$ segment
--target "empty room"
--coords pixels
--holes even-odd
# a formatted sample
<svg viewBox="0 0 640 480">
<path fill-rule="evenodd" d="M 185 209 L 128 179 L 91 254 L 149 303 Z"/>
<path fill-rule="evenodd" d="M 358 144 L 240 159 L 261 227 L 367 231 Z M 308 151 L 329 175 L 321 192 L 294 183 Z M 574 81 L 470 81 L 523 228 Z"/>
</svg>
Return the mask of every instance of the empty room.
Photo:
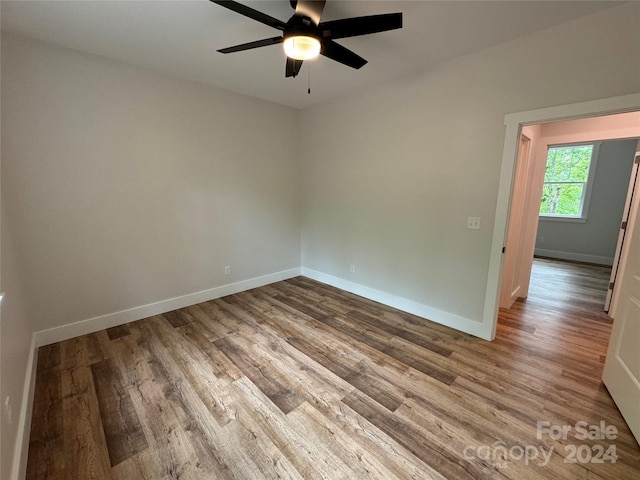
<svg viewBox="0 0 640 480">
<path fill-rule="evenodd" d="M 0 277 L 0 479 L 249 479 L 640 479 L 640 371 L 640 143 L 640 1 L 293 1 L 138 1 L 0 1 L 1 40 Z"/>
</svg>

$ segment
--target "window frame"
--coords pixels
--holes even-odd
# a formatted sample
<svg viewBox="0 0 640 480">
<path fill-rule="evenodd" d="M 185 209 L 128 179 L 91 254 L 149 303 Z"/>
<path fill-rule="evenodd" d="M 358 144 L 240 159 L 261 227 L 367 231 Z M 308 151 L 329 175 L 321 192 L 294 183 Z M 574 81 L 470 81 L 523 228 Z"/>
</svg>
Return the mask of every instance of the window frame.
<svg viewBox="0 0 640 480">
<path fill-rule="evenodd" d="M 545 172 L 549 156 L 549 151 L 553 148 L 588 146 L 592 146 L 591 158 L 586 181 L 584 183 L 584 188 L 581 200 L 581 207 L 579 215 L 565 215 L 542 213 L 539 212 L 539 219 L 546 221 L 553 221 L 581 223 L 586 223 L 588 216 L 588 212 L 593 185 L 595 177 L 598 155 L 601 142 L 587 141 L 588 142 L 548 144 L 545 160 Z M 542 189 L 544 189 L 545 182 L 543 177 Z"/>
</svg>

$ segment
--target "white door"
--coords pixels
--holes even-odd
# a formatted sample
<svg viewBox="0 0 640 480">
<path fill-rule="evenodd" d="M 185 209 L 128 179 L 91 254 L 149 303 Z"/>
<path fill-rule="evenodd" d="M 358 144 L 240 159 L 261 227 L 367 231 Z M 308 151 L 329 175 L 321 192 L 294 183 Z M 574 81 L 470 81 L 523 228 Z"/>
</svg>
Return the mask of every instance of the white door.
<svg viewBox="0 0 640 480">
<path fill-rule="evenodd" d="M 616 308 L 611 337 L 606 358 L 603 375 L 603 381 L 635 437 L 640 444 L 640 215 L 638 211 L 639 195 L 635 196 L 629 221 L 629 225 L 622 255 L 621 268 L 619 272 L 620 283 L 616 290 Z"/>
<path fill-rule="evenodd" d="M 613 293 L 618 276 L 619 270 L 620 258 L 625 239 L 633 197 L 637 186 L 638 172 L 638 168 L 640 161 L 640 140 L 639 142 L 633 167 L 622 219 L 612 269 L 609 286 L 605 302 L 604 311 L 609 312 L 611 305 Z"/>
</svg>

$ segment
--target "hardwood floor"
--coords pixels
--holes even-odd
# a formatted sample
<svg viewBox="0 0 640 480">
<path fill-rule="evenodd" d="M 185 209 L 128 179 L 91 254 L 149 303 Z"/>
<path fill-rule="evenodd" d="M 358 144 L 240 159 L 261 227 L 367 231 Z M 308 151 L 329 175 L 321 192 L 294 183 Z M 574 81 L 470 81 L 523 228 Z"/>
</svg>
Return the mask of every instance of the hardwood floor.
<svg viewBox="0 0 640 480">
<path fill-rule="evenodd" d="M 487 342 L 301 277 L 40 348 L 27 475 L 28 479 L 367 479 L 502 479 L 640 479 L 640 450 L 600 380 L 611 323 L 596 307 L 594 275 L 572 268 L 556 272 L 532 288 L 532 297 L 501 313 L 496 341 Z M 575 426 L 578 421 L 617 428 L 616 439 L 577 439 Z M 536 430 L 539 420 L 551 426 L 573 426 L 565 439 Z M 601 458 L 598 445 L 618 457 L 616 461 L 564 463 L 572 459 Z M 555 300 L 566 295 L 572 308 Z"/>
<path fill-rule="evenodd" d="M 598 314 L 602 312 L 605 301 L 607 289 L 611 273 L 611 267 L 561 261 L 544 258 L 535 258 L 532 271 L 529 295 L 527 303 L 531 305 L 535 304 L 556 310 L 574 313 L 578 310 Z M 603 316 L 605 320 L 610 321 L 609 317 Z"/>
</svg>

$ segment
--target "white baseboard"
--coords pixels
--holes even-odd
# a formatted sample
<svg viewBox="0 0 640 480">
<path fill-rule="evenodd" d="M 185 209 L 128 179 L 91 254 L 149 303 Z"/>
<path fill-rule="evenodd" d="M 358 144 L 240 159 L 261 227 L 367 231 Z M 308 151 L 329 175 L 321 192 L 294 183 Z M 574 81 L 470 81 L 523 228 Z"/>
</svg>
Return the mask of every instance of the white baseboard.
<svg viewBox="0 0 640 480">
<path fill-rule="evenodd" d="M 295 277 L 301 275 L 301 267 L 290 269 L 210 289 L 172 298 L 149 304 L 96 317 L 49 329 L 35 332 L 36 346 L 45 345 L 116 326 L 203 302 Z"/>
<path fill-rule="evenodd" d="M 488 340 L 486 329 L 481 322 L 460 316 L 381 291 L 337 277 L 303 267 L 302 275 L 312 279 L 397 309 L 470 334 Z"/>
<path fill-rule="evenodd" d="M 12 480 L 24 479 L 26 475 L 26 471 L 33 405 L 36 374 L 37 358 L 37 350 L 35 334 L 32 337 L 26 371 L 26 376 L 23 391 L 23 399 L 19 415 L 17 433 L 11 475 Z"/>
<path fill-rule="evenodd" d="M 301 274 L 315 280 L 397 309 L 404 311 L 484 339 L 489 340 L 482 323 L 359 284 L 307 268 L 300 267 L 291 269 L 165 300 L 45 330 L 34 332 L 27 369 L 28 375 L 25 381 L 24 400 L 20 416 L 12 476 L 12 480 L 21 479 L 25 477 L 35 382 L 35 371 L 37 363 L 37 347 L 49 344 L 160 314 L 195 304 L 295 277 Z"/>
<path fill-rule="evenodd" d="M 535 255 L 537 256 L 553 258 L 566 260 L 612 266 L 614 261 L 613 257 L 600 256 L 568 252 L 551 250 L 536 248 L 535 251 Z"/>
</svg>

